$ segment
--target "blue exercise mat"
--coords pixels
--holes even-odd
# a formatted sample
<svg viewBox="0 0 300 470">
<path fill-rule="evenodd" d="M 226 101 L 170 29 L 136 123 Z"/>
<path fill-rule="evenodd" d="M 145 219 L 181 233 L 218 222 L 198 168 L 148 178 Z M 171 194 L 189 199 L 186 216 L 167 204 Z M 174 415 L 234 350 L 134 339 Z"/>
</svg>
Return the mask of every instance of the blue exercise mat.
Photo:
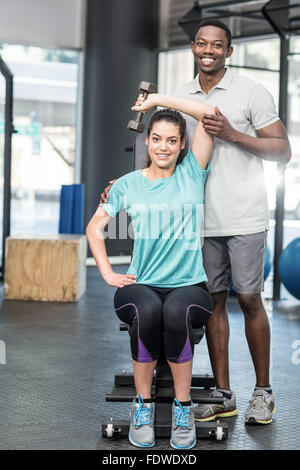
<svg viewBox="0 0 300 470">
<path fill-rule="evenodd" d="M 62 185 L 61 189 L 60 200 L 59 233 L 64 234 L 83 234 L 83 222 L 84 200 L 84 184 L 73 184 L 71 185 Z"/>
</svg>

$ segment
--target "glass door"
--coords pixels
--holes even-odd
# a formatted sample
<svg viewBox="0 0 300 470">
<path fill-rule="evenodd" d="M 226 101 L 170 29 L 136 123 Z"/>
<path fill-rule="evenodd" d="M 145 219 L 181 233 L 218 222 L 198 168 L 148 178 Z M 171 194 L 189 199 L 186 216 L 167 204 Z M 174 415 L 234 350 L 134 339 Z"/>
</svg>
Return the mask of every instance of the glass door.
<svg viewBox="0 0 300 470">
<path fill-rule="evenodd" d="M 0 238 L 1 242 L 2 242 L 3 238 L 3 223 L 2 225 L 3 218 L 4 184 L 4 171 L 5 149 L 5 125 L 4 127 L 5 119 L 5 92 L 6 84 L 4 76 L 0 72 Z M 0 271 L 2 271 L 2 243 L 1 243 L 0 248 Z"/>
<path fill-rule="evenodd" d="M 12 118 L 13 77 L 7 66 L 0 56 L 0 279 L 3 279 L 4 269 L 4 260 L 5 238 L 10 234 L 10 186 L 11 164 L 11 136 L 13 131 Z"/>
</svg>

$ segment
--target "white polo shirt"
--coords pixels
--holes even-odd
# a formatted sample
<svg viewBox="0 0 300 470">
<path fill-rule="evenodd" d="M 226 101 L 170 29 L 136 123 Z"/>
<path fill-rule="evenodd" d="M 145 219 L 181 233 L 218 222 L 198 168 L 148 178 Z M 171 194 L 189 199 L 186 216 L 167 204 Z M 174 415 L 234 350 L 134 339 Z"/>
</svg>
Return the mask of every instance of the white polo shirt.
<svg viewBox="0 0 300 470">
<path fill-rule="evenodd" d="M 204 224 L 205 236 L 227 236 L 257 233 L 268 229 L 269 223 L 269 211 L 263 171 L 263 161 L 234 144 L 215 138 L 210 164 L 210 173 L 207 179 L 205 190 L 205 207 Z M 198 74 L 195 79 L 173 93 L 173 95 L 198 100 L 218 107 L 233 127 L 239 131 L 256 137 L 256 130 L 264 128 L 279 120 L 273 98 L 264 86 L 243 76 L 233 74 L 230 69 L 226 69 L 225 74 L 219 83 L 206 94 L 201 88 Z M 189 148 L 191 147 L 194 132 L 197 121 L 186 115 Z"/>
</svg>

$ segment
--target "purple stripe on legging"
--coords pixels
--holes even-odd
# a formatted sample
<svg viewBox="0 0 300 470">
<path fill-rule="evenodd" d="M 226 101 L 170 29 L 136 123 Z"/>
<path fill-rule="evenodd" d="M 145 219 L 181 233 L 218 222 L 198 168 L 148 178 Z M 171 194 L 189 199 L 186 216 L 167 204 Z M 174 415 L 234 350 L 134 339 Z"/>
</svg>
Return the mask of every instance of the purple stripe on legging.
<svg viewBox="0 0 300 470">
<path fill-rule="evenodd" d="M 182 363 L 187 362 L 193 359 L 193 355 L 190 341 L 189 337 L 187 320 L 189 316 L 189 311 L 191 307 L 198 307 L 210 313 L 208 310 L 201 306 L 196 304 L 192 304 L 187 307 L 186 314 L 186 323 L 187 337 L 185 345 L 183 349 L 177 362 Z"/>
<path fill-rule="evenodd" d="M 127 306 L 132 306 L 136 309 L 136 314 L 135 318 L 137 318 L 138 320 L 138 355 L 137 362 L 153 362 L 153 359 L 148 351 L 142 342 L 139 335 L 139 313 L 136 305 L 132 303 L 128 303 L 123 305 L 115 310 L 119 310 Z"/>
</svg>

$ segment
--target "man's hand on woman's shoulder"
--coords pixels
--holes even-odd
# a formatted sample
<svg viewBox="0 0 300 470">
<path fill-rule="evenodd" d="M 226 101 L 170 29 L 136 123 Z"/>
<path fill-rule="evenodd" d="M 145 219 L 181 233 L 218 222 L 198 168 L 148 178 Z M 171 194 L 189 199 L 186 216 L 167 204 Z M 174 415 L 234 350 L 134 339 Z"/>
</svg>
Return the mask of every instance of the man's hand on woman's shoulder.
<svg viewBox="0 0 300 470">
<path fill-rule="evenodd" d="M 113 179 L 115 180 L 109 181 L 109 185 L 105 188 L 103 192 L 101 193 L 100 198 L 99 206 L 102 207 L 103 203 L 107 203 L 109 198 L 109 192 L 112 186 L 116 180 L 117 179 Z"/>
</svg>

